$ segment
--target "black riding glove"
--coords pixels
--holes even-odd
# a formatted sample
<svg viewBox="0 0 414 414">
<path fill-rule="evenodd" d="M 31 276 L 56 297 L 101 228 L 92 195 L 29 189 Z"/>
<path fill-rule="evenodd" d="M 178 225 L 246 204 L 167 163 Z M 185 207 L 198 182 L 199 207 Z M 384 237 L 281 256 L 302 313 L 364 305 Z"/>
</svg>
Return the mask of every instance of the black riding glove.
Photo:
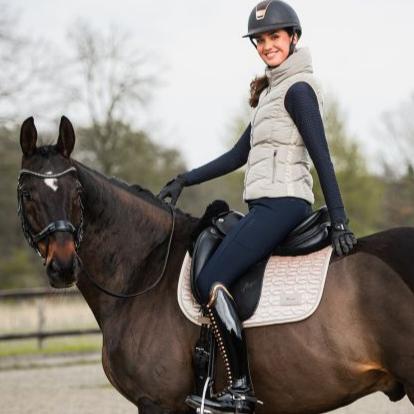
<svg viewBox="0 0 414 414">
<path fill-rule="evenodd" d="M 176 204 L 177 200 L 181 193 L 186 183 L 185 179 L 182 175 L 178 175 L 178 176 L 167 182 L 167 183 L 161 190 L 157 197 L 164 201 L 165 201 L 165 198 L 170 197 L 171 199 L 171 204 L 174 205 Z"/>
<path fill-rule="evenodd" d="M 337 255 L 340 256 L 348 254 L 353 248 L 357 244 L 357 240 L 354 235 L 352 231 L 348 228 L 347 224 L 339 222 L 340 223 L 333 223 L 331 237 L 332 245 Z"/>
</svg>

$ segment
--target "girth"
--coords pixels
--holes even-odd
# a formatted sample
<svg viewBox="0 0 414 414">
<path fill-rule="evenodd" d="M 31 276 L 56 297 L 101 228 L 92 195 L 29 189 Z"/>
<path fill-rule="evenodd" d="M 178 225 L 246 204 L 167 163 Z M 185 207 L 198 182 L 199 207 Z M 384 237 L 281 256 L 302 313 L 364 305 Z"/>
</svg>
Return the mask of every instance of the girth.
<svg viewBox="0 0 414 414">
<path fill-rule="evenodd" d="M 311 214 L 290 232 L 283 242 L 273 250 L 272 255 L 289 256 L 294 256 L 306 254 L 319 250 L 330 244 L 330 219 L 327 207 L 323 206 Z M 191 286 L 194 297 L 200 304 L 200 295 L 197 288 L 197 279 L 204 266 L 215 251 L 225 236 L 238 222 L 244 215 L 236 211 L 226 211 L 211 219 L 212 224 L 203 230 L 196 239 L 193 249 L 191 268 Z M 256 309 L 261 295 L 264 271 L 269 257 L 254 264 L 229 288 L 238 307 L 241 319 L 245 320 L 251 317 Z"/>
</svg>

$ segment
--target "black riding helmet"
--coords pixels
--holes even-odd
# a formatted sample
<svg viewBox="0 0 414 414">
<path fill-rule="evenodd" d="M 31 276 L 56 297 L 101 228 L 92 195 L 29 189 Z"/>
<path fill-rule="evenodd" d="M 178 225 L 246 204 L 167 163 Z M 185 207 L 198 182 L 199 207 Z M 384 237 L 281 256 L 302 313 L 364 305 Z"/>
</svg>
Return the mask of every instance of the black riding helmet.
<svg viewBox="0 0 414 414">
<path fill-rule="evenodd" d="M 265 32 L 286 28 L 293 28 L 293 33 L 297 33 L 299 39 L 303 31 L 302 30 L 301 23 L 295 11 L 291 6 L 284 2 L 279 0 L 267 0 L 259 3 L 251 12 L 248 23 L 248 33 L 242 37 L 249 37 L 256 48 L 256 45 L 253 41 L 254 36 Z M 291 43 L 291 52 L 292 54 L 295 46 Z"/>
</svg>

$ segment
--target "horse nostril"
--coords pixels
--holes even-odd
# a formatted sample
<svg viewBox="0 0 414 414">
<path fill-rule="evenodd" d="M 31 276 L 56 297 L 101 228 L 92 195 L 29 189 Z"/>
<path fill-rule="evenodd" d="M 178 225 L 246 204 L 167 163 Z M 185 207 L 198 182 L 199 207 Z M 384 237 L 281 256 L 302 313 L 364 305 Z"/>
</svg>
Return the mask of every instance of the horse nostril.
<svg viewBox="0 0 414 414">
<path fill-rule="evenodd" d="M 77 265 L 74 257 L 67 260 L 62 261 L 59 257 L 54 257 L 49 263 L 47 269 L 47 273 L 49 277 L 49 281 L 52 287 L 57 288 L 63 288 L 72 286 L 77 279 L 76 272 L 73 270 L 77 268 Z"/>
<path fill-rule="evenodd" d="M 52 271 L 57 273 L 61 271 L 61 269 L 58 263 L 54 258 L 50 263 L 50 268 Z"/>
</svg>

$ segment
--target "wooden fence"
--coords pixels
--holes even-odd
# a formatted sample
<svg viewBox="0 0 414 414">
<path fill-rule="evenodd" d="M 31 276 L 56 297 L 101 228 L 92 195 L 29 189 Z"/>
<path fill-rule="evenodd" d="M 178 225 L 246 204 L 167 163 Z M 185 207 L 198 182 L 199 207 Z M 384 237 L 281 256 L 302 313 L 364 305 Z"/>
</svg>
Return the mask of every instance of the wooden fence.
<svg viewBox="0 0 414 414">
<path fill-rule="evenodd" d="M 36 300 L 37 316 L 37 327 L 35 331 L 27 333 L 14 333 L 0 334 L 0 341 L 22 340 L 29 339 L 37 339 L 39 348 L 42 348 L 43 339 L 54 337 L 75 336 L 98 334 L 102 331 L 96 328 L 92 329 L 77 329 L 53 331 L 45 330 L 45 323 L 44 300 Z M 62 291 L 43 288 L 35 288 L 33 289 L 0 290 L 0 302 L 9 301 L 24 301 L 32 299 L 38 299 L 62 296 L 69 297 L 81 297 L 80 291 L 75 288 Z"/>
</svg>

